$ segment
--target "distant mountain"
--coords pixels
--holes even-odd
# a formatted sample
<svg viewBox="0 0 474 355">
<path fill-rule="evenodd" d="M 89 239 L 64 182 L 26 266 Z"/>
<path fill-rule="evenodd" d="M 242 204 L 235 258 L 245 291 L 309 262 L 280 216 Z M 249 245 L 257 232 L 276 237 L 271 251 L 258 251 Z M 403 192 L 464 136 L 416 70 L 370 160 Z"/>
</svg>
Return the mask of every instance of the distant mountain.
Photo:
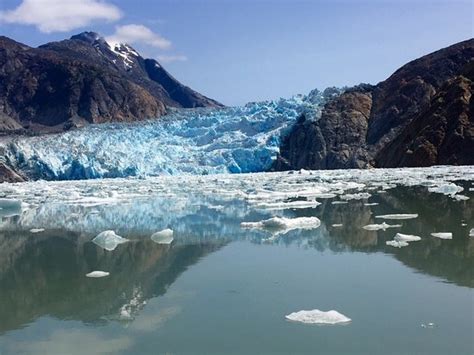
<svg viewBox="0 0 474 355">
<path fill-rule="evenodd" d="M 145 59 L 129 45 L 120 43 L 109 43 L 95 32 L 83 32 L 66 40 L 50 43 L 34 48 L 24 45 L 6 37 L 0 36 L 0 131 L 28 130 L 35 131 L 57 131 L 90 123 L 99 123 L 115 121 L 133 121 L 160 116 L 166 113 L 168 108 L 221 107 L 221 104 L 200 94 L 185 86 L 175 79 L 154 59 Z"/>
<path fill-rule="evenodd" d="M 324 169 L 417 166 L 427 166 L 439 164 L 474 164 L 474 116 L 472 96 L 474 85 L 474 38 L 453 45 L 422 57 L 403 66 L 386 80 L 374 86 L 368 85 L 360 85 L 347 90 L 324 105 L 320 119 L 304 116 L 283 140 L 280 150 L 280 155 L 274 165 L 275 170 L 298 169 Z"/>
</svg>

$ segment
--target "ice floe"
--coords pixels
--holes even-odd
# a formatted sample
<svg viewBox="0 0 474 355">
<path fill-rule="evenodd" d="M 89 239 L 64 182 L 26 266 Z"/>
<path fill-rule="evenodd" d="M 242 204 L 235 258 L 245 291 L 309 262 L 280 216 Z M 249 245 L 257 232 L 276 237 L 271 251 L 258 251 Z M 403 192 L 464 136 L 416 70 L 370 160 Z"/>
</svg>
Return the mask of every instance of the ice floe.
<svg viewBox="0 0 474 355">
<path fill-rule="evenodd" d="M 39 233 L 45 231 L 45 229 L 43 228 L 33 228 L 29 230 L 31 233 Z"/>
<path fill-rule="evenodd" d="M 470 238 L 471 237 L 474 237 L 474 228 L 472 228 L 469 233 Z"/>
<path fill-rule="evenodd" d="M 436 233 L 431 233 L 432 236 L 437 238 L 444 239 L 452 239 L 452 233 L 450 232 L 434 232 Z"/>
<path fill-rule="evenodd" d="M 413 219 L 418 217 L 418 214 L 388 214 L 384 215 L 379 215 L 375 216 L 375 218 L 384 219 L 393 219 L 398 220 Z"/>
<path fill-rule="evenodd" d="M 164 230 L 157 232 L 152 235 L 151 236 L 151 240 L 158 244 L 170 244 L 174 241 L 173 234 L 174 233 L 172 229 L 164 229 Z"/>
<path fill-rule="evenodd" d="M 269 219 L 256 222 L 242 222 L 241 225 L 242 228 L 256 229 L 262 229 L 271 232 L 275 234 L 284 234 L 292 230 L 297 229 L 311 229 L 318 228 L 322 222 L 316 217 L 301 217 L 293 218 L 277 217 L 273 217 Z"/>
<path fill-rule="evenodd" d="M 363 205 L 368 206 L 375 206 L 379 204 L 380 203 L 366 203 Z"/>
<path fill-rule="evenodd" d="M 422 239 L 418 236 L 399 233 L 398 233 L 394 236 L 394 240 L 386 241 L 386 245 L 387 245 L 400 248 L 403 247 L 408 246 L 410 242 L 419 241 Z"/>
<path fill-rule="evenodd" d="M 335 228 L 339 227 L 342 227 L 344 225 L 342 224 L 332 224 L 332 227 L 337 227 Z"/>
<path fill-rule="evenodd" d="M 285 318 L 292 321 L 304 323 L 309 324 L 342 324 L 351 322 L 351 319 L 344 315 L 334 310 L 331 310 L 326 312 L 318 309 L 312 310 L 303 310 L 296 312 L 291 313 L 285 316 Z"/>
<path fill-rule="evenodd" d="M 444 183 L 437 186 L 428 188 L 429 191 L 432 192 L 444 194 L 453 196 L 459 192 L 463 191 L 463 188 L 453 183 Z"/>
<path fill-rule="evenodd" d="M 99 278 L 109 276 L 110 274 L 109 272 L 101 271 L 93 271 L 87 274 L 86 273 L 86 277 L 93 278 Z"/>
<path fill-rule="evenodd" d="M 129 240 L 120 236 L 117 235 L 114 231 L 110 230 L 106 230 L 97 235 L 92 241 L 93 243 L 106 250 L 111 251 L 115 250 L 118 245 L 121 244 L 128 242 Z"/>
<path fill-rule="evenodd" d="M 261 209 L 274 210 L 295 209 L 314 208 L 315 208 L 322 203 L 320 203 L 316 201 L 293 201 L 289 202 L 285 202 L 265 203 L 261 203 L 254 206 L 257 208 Z"/>
<path fill-rule="evenodd" d="M 405 247 L 409 245 L 409 243 L 405 241 L 389 240 L 390 241 L 386 241 L 386 245 L 387 245 L 400 248 L 403 247 Z"/>
<path fill-rule="evenodd" d="M 394 225 L 390 225 L 384 222 L 381 224 L 371 224 L 361 227 L 364 229 L 372 231 L 381 230 L 385 230 L 389 228 L 398 228 L 402 226 L 403 225 L 398 224 Z"/>
</svg>

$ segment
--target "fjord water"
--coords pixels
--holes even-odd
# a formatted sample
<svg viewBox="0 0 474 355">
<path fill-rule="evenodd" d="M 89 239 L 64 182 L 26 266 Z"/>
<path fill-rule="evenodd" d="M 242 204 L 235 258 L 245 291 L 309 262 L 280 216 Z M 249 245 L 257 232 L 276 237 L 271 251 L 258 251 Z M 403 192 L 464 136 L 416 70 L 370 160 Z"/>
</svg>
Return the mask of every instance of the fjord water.
<svg viewBox="0 0 474 355">
<path fill-rule="evenodd" d="M 441 168 L 309 172 L 123 179 L 65 182 L 35 182 L 0 186 L 0 211 L 0 354 L 86 354 L 103 353 L 126 354 L 273 354 L 473 354 L 474 238 L 468 235 L 474 226 L 474 168 Z M 241 228 L 241 223 L 262 221 L 275 216 L 290 218 L 318 217 L 322 224 L 314 229 L 295 229 L 283 232 Z M 353 320 L 343 325 L 314 325 L 286 321 L 285 314 L 309 309 L 336 310 Z M 119 235 L 130 240 L 107 252 L 91 240 L 103 230 L 113 230 Z M 414 234 L 422 239 L 398 249 L 386 244 L 397 233 Z M 171 245 L 157 244 L 150 239 L 151 234 L 166 228 L 174 229 L 174 241 Z M 287 202 L 315 200 L 322 203 L 314 208 L 285 208 Z M 417 218 L 402 220 L 384 220 L 375 216 L 388 214 L 418 214 Z M 367 224 L 380 224 L 384 222 L 401 227 L 375 231 L 363 229 Z M 84 276 L 95 269 L 110 272 L 110 276 L 95 279 Z M 454 238 L 445 241 L 430 235 L 435 232 L 451 232 Z"/>
</svg>

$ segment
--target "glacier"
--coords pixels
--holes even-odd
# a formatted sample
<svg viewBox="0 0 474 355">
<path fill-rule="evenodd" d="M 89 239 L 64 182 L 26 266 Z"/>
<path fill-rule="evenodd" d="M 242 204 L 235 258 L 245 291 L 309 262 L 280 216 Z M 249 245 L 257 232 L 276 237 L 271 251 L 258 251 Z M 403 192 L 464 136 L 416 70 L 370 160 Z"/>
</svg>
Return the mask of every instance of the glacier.
<svg viewBox="0 0 474 355">
<path fill-rule="evenodd" d="M 0 141 L 0 151 L 7 163 L 34 179 L 59 180 L 129 177 L 188 174 L 199 175 L 227 173 L 244 173 L 268 171 L 277 155 L 281 138 L 299 118 L 303 114 L 316 120 L 320 116 L 322 106 L 327 99 L 339 93 L 339 89 L 331 88 L 323 91 L 314 90 L 307 95 L 297 95 L 291 98 L 247 104 L 241 107 L 182 109 L 171 109 L 167 115 L 146 121 L 130 123 L 112 123 L 88 126 L 68 132 L 34 137 L 19 137 Z"/>
</svg>

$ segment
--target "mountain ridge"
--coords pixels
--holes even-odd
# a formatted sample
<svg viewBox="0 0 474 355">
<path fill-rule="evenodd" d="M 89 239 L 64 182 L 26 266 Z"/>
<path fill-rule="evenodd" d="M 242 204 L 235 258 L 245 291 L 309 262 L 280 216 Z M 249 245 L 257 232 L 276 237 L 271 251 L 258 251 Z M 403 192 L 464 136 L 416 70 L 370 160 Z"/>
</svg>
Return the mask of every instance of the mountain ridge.
<svg viewBox="0 0 474 355">
<path fill-rule="evenodd" d="M 221 104 L 200 94 L 179 82 L 160 65 L 156 60 L 144 58 L 128 44 L 109 44 L 103 37 L 93 32 L 84 32 L 65 40 L 47 43 L 36 48 L 30 47 L 4 36 L 0 37 L 0 130 L 7 132 L 23 130 L 36 132 L 51 131 L 58 131 L 91 123 L 134 121 L 160 116 L 167 113 L 169 108 L 222 107 Z"/>
</svg>

